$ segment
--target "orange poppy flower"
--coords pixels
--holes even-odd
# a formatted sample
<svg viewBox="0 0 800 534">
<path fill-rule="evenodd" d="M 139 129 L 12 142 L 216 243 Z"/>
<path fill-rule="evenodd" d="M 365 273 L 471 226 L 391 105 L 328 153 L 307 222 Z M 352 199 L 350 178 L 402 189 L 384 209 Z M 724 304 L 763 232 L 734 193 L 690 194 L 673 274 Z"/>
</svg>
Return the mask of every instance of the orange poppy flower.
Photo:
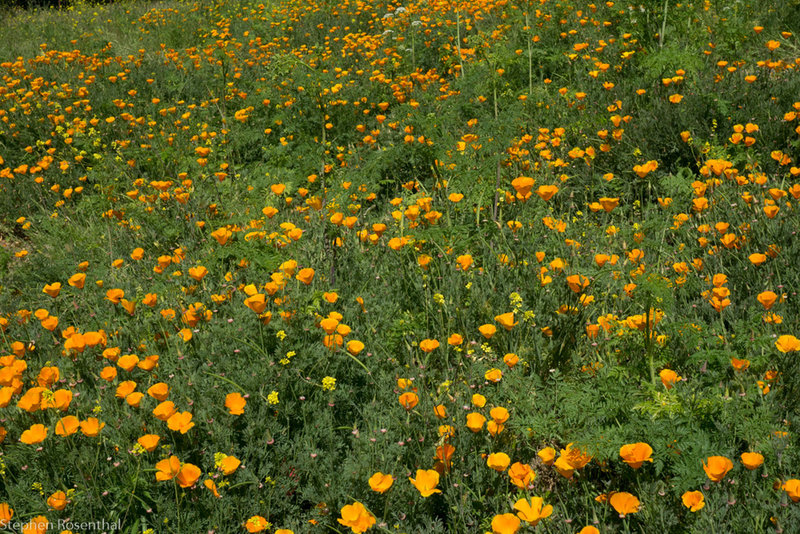
<svg viewBox="0 0 800 534">
<path fill-rule="evenodd" d="M 516 515 L 509 513 L 494 516 L 491 525 L 493 534 L 515 534 L 519 529 L 521 525 L 520 519 Z"/>
<path fill-rule="evenodd" d="M 124 291 L 121 289 L 109 289 L 106 293 L 106 299 L 115 304 L 118 304 L 124 296 Z"/>
<path fill-rule="evenodd" d="M 720 482 L 733 467 L 733 464 L 731 460 L 722 456 L 712 456 L 707 458 L 707 462 L 703 462 L 703 468 L 709 479 L 715 482 Z"/>
<path fill-rule="evenodd" d="M 171 401 L 165 401 L 157 405 L 152 412 L 155 417 L 163 421 L 167 421 L 176 411 L 175 404 Z"/>
<path fill-rule="evenodd" d="M 129 354 L 120 357 L 117 361 L 117 365 L 125 371 L 130 372 L 136 367 L 140 360 L 138 356 L 134 354 Z"/>
<path fill-rule="evenodd" d="M 170 430 L 179 431 L 183 435 L 196 425 L 192 421 L 192 413 L 188 412 L 176 412 L 167 419 L 167 424 Z"/>
<path fill-rule="evenodd" d="M 420 493 L 422 497 L 426 498 L 436 493 L 441 493 L 441 490 L 435 488 L 439 482 L 439 473 L 434 470 L 426 470 L 418 469 L 416 472 L 416 478 L 409 477 L 409 480 Z"/>
<path fill-rule="evenodd" d="M 519 462 L 515 462 L 509 467 L 508 474 L 513 484 L 518 487 L 524 489 L 535 479 L 535 473 L 530 465 Z"/>
<path fill-rule="evenodd" d="M 165 481 L 174 479 L 180 471 L 181 467 L 180 461 L 178 457 L 173 455 L 156 463 L 155 467 L 157 471 L 156 476 L 157 481 Z"/>
<path fill-rule="evenodd" d="M 503 407 L 495 407 L 490 410 L 490 416 L 492 420 L 498 424 L 503 424 L 509 419 L 510 415 L 507 409 Z"/>
<path fill-rule="evenodd" d="M 473 257 L 468 254 L 464 254 L 466 255 L 461 255 L 456 258 L 456 262 L 460 267 L 462 271 L 468 270 L 473 263 Z"/>
<path fill-rule="evenodd" d="M 502 452 L 498 453 L 493 453 L 488 455 L 487 460 L 487 465 L 492 469 L 499 472 L 503 472 L 508 467 L 510 463 L 510 459 L 508 455 Z"/>
<path fill-rule="evenodd" d="M 622 516 L 635 513 L 639 511 L 640 503 L 639 499 L 633 495 L 627 492 L 615 492 L 610 497 L 609 501 L 612 507 Z"/>
<path fill-rule="evenodd" d="M 541 199 L 545 201 L 549 201 L 559 190 L 558 186 L 552 185 L 542 185 L 537 188 L 536 193 Z"/>
<path fill-rule="evenodd" d="M 61 283 L 57 282 L 45 285 L 42 291 L 50 297 L 55 298 L 59 295 L 61 288 Z"/>
<path fill-rule="evenodd" d="M 431 352 L 440 346 L 440 344 L 437 340 L 433 339 L 423 339 L 419 344 L 419 348 L 424 352 L 429 353 Z"/>
<path fill-rule="evenodd" d="M 771 291 L 765 291 L 757 295 L 757 299 L 762 306 L 766 310 L 770 310 L 774 304 L 777 300 L 778 296 L 777 294 Z"/>
<path fill-rule="evenodd" d="M 217 498 L 221 498 L 221 496 L 218 491 L 218 489 L 214 481 L 210 479 L 206 479 L 203 483 L 204 486 Z"/>
<path fill-rule="evenodd" d="M 391 474 L 384 474 L 380 472 L 377 472 L 371 476 L 368 482 L 371 489 L 378 493 L 384 493 L 393 485 L 394 479 Z"/>
<path fill-rule="evenodd" d="M 160 440 L 160 436 L 152 434 L 147 434 L 137 439 L 137 443 L 147 452 L 152 452 L 157 446 Z"/>
<path fill-rule="evenodd" d="M 494 325 L 490 324 L 485 324 L 479 327 L 480 333 L 487 339 L 491 339 L 496 333 L 497 329 Z"/>
<path fill-rule="evenodd" d="M 196 466 L 190 463 L 184 463 L 181 467 L 177 475 L 177 482 L 181 488 L 189 488 L 195 484 L 202 474 L 201 470 Z"/>
<path fill-rule="evenodd" d="M 188 273 L 190 277 L 199 282 L 208 274 L 208 270 L 203 266 L 195 266 L 197 267 L 192 267 L 188 269 Z"/>
<path fill-rule="evenodd" d="M 539 497 L 532 497 L 529 501 L 525 499 L 520 499 L 515 503 L 514 508 L 517 512 L 518 517 L 532 526 L 536 526 L 540 520 L 549 517 L 553 511 L 553 507 L 550 505 L 544 505 L 543 499 Z"/>
<path fill-rule="evenodd" d="M 509 312 L 504 314 L 499 315 L 494 318 L 496 322 L 502 326 L 505 330 L 509 331 L 519 323 L 514 321 L 514 312 Z"/>
<path fill-rule="evenodd" d="M 266 308 L 267 303 L 267 299 L 265 294 L 257 293 L 251 296 L 250 296 L 244 300 L 244 304 L 254 312 L 257 314 L 263 313 Z"/>
<path fill-rule="evenodd" d="M 482 429 L 486 419 L 481 413 L 474 412 L 467 415 L 466 425 L 469 430 L 476 433 Z"/>
<path fill-rule="evenodd" d="M 40 515 L 32 518 L 26 524 L 22 526 L 21 534 L 46 534 L 50 524 L 48 520 L 45 516 Z"/>
<path fill-rule="evenodd" d="M 0 528 L 5 527 L 10 521 L 13 517 L 15 511 L 6 503 L 0 503 Z"/>
<path fill-rule="evenodd" d="M 73 275 L 67 280 L 69 285 L 78 289 L 83 289 L 85 283 L 86 275 L 83 273 L 77 273 Z"/>
<path fill-rule="evenodd" d="M 235 472 L 241 464 L 240 460 L 234 456 L 226 455 L 219 463 L 219 468 L 226 476 L 231 474 Z"/>
<path fill-rule="evenodd" d="M 21 434 L 20 441 L 25 444 L 32 445 L 40 443 L 45 440 L 49 429 L 42 424 L 35 424 Z"/>
<path fill-rule="evenodd" d="M 80 423 L 80 429 L 83 434 L 88 437 L 96 437 L 99 433 L 105 426 L 105 422 L 100 422 L 97 418 L 91 417 L 86 420 L 81 422 Z"/>
<path fill-rule="evenodd" d="M 634 469 L 640 468 L 645 461 L 653 462 L 651 457 L 653 450 L 651 446 L 646 443 L 640 442 L 638 443 L 623 445 L 620 449 L 619 453 L 625 463 Z"/>
<path fill-rule="evenodd" d="M 78 430 L 80 423 L 79 419 L 73 415 L 69 415 L 62 418 L 56 423 L 55 427 L 55 431 L 56 435 L 63 436 L 68 436 L 74 434 Z"/>
<path fill-rule="evenodd" d="M 49 507 L 55 510 L 61 511 L 66 507 L 67 503 L 67 497 L 65 492 L 61 491 L 57 491 L 50 496 L 47 500 L 47 503 Z"/>
<path fill-rule="evenodd" d="M 123 381 L 117 386 L 115 396 L 118 398 L 124 398 L 134 391 L 137 386 L 136 382 L 132 381 Z"/>
<path fill-rule="evenodd" d="M 133 407 L 138 408 L 144 396 L 144 394 L 140 392 L 135 392 L 125 397 L 125 402 L 129 405 Z"/>
<path fill-rule="evenodd" d="M 243 396 L 239 392 L 235 392 L 227 395 L 225 401 L 225 406 L 229 411 L 230 415 L 242 415 L 244 412 L 244 408 L 247 403 Z"/>
<path fill-rule="evenodd" d="M 537 455 L 542 461 L 545 465 L 552 465 L 555 459 L 556 452 L 554 448 L 550 447 L 546 447 L 537 452 Z"/>
<path fill-rule="evenodd" d="M 344 506 L 341 510 L 341 518 L 336 519 L 339 523 L 345 526 L 350 527 L 352 532 L 357 533 L 362 533 L 372 527 L 376 522 L 376 518 L 366 509 L 362 503 L 358 502 L 354 502 L 353 504 Z"/>
<path fill-rule="evenodd" d="M 800 339 L 792 335 L 781 335 L 775 343 L 776 348 L 782 353 L 786 353 L 800 351 Z"/>
<path fill-rule="evenodd" d="M 314 269 L 310 268 L 305 268 L 300 270 L 297 274 L 296 278 L 304 284 L 309 286 L 314 279 L 315 273 Z"/>
<path fill-rule="evenodd" d="M 401 394 L 398 399 L 400 404 L 407 410 L 413 409 L 417 404 L 419 400 L 418 396 L 412 392 L 406 392 Z"/>
<path fill-rule="evenodd" d="M 682 501 L 684 505 L 692 512 L 697 512 L 705 506 L 704 495 L 699 491 L 686 491 L 682 496 Z"/>
<path fill-rule="evenodd" d="M 484 376 L 487 381 L 496 383 L 501 381 L 503 375 L 500 369 L 493 368 L 486 371 Z"/>
<path fill-rule="evenodd" d="M 509 368 L 513 368 L 514 367 L 519 363 L 519 356 L 513 353 L 508 353 L 504 355 L 503 360 Z"/>
<path fill-rule="evenodd" d="M 787 494 L 792 501 L 796 503 L 800 501 L 800 480 L 796 479 L 788 479 L 781 487 Z"/>
<path fill-rule="evenodd" d="M 228 241 L 232 235 L 232 232 L 226 228 L 223 227 L 216 230 L 210 234 L 220 245 L 225 245 Z"/>
<path fill-rule="evenodd" d="M 167 384 L 162 382 L 159 382 L 150 387 L 147 391 L 148 395 L 160 402 L 166 400 L 169 394 L 169 388 Z"/>
<path fill-rule="evenodd" d="M 264 517 L 256 515 L 251 517 L 246 521 L 245 526 L 246 529 L 250 534 L 262 532 L 268 528 L 270 524 Z"/>
<path fill-rule="evenodd" d="M 762 454 L 751 452 L 746 452 L 741 454 L 741 460 L 743 465 L 749 470 L 753 470 L 761 466 L 764 462 L 764 458 Z"/>
</svg>

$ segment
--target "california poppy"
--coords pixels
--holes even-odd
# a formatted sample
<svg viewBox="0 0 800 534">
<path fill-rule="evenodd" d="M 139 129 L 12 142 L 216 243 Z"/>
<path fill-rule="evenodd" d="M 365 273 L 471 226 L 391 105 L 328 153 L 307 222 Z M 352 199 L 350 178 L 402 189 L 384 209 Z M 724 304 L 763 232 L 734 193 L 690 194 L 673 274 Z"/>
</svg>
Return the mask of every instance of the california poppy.
<svg viewBox="0 0 800 534">
<path fill-rule="evenodd" d="M 240 460 L 234 456 L 229 455 L 225 455 L 219 462 L 219 468 L 225 476 L 232 474 L 238 469 L 241 464 Z"/>
<path fill-rule="evenodd" d="M 662 383 L 667 390 L 671 389 L 674 385 L 682 379 L 676 372 L 670 369 L 664 369 L 659 373 Z"/>
<path fill-rule="evenodd" d="M 550 447 L 546 447 L 537 452 L 537 455 L 542 461 L 545 465 L 552 465 L 555 459 L 556 452 L 554 448 Z"/>
<path fill-rule="evenodd" d="M 462 271 L 468 270 L 473 263 L 473 259 L 471 255 L 467 254 L 456 257 L 456 263 L 458 264 Z"/>
<path fill-rule="evenodd" d="M 519 530 L 521 523 L 519 518 L 513 514 L 509 513 L 494 516 L 491 525 L 493 534 L 514 534 Z"/>
<path fill-rule="evenodd" d="M 177 475 L 177 481 L 180 487 L 185 488 L 193 486 L 202 474 L 201 470 L 196 466 L 190 463 L 184 463 L 181 467 Z"/>
<path fill-rule="evenodd" d="M 419 344 L 420 350 L 427 353 L 431 352 L 440 346 L 439 342 L 434 339 L 423 339 Z"/>
<path fill-rule="evenodd" d="M 99 433 L 105 426 L 105 422 L 100 422 L 96 417 L 90 417 L 84 421 L 80 422 L 80 429 L 83 434 L 88 437 L 96 437 Z"/>
<path fill-rule="evenodd" d="M 157 418 L 161 420 L 166 422 L 176 411 L 174 403 L 171 401 L 163 401 L 155 407 L 152 413 Z"/>
<path fill-rule="evenodd" d="M 620 449 L 620 455 L 625 463 L 634 469 L 640 468 L 645 461 L 653 462 L 651 456 L 654 450 L 646 443 L 640 442 L 638 443 L 623 445 Z"/>
<path fill-rule="evenodd" d="M 394 479 L 390 474 L 384 474 L 380 472 L 377 472 L 371 476 L 368 482 L 371 489 L 376 492 L 381 493 L 385 492 L 393 485 Z"/>
<path fill-rule="evenodd" d="M 22 534 L 46 534 L 50 524 L 46 516 L 39 515 L 32 518 L 24 525 L 21 528 Z"/>
<path fill-rule="evenodd" d="M 58 511 L 62 510 L 66 507 L 67 503 L 67 497 L 65 492 L 61 491 L 58 491 L 52 494 L 51 494 L 47 501 L 48 506 L 53 509 Z"/>
<path fill-rule="evenodd" d="M 502 326 L 505 330 L 509 331 L 518 323 L 514 321 L 514 312 L 509 312 L 507 313 L 495 316 L 495 321 Z"/>
<path fill-rule="evenodd" d="M 484 324 L 479 327 L 480 333 L 487 339 L 491 339 L 496 333 L 497 329 L 494 325 L 490 324 Z"/>
<path fill-rule="evenodd" d="M 705 506 L 704 497 L 701 491 L 686 491 L 682 496 L 682 502 L 691 512 L 695 512 L 700 510 Z"/>
<path fill-rule="evenodd" d="M 790 479 L 782 484 L 781 488 L 785 491 L 791 500 L 796 503 L 800 501 L 800 480 L 796 479 Z"/>
<path fill-rule="evenodd" d="M 160 402 L 166 400 L 169 394 L 169 387 L 166 383 L 158 382 L 150 387 L 147 391 L 148 395 Z"/>
<path fill-rule="evenodd" d="M 508 474 L 512 483 L 513 484 L 518 487 L 524 489 L 533 481 L 536 475 L 530 465 L 519 462 L 515 462 L 509 467 Z"/>
<path fill-rule="evenodd" d="M 418 396 L 412 392 L 406 392 L 401 394 L 398 399 L 400 404 L 407 410 L 413 409 L 417 404 L 419 400 Z"/>
<path fill-rule="evenodd" d="M 640 505 L 639 499 L 627 492 L 615 492 L 609 497 L 609 502 L 614 509 L 622 516 L 638 512 Z"/>
<path fill-rule="evenodd" d="M 492 469 L 499 472 L 503 472 L 508 467 L 510 463 L 510 459 L 508 455 L 502 452 L 498 453 L 493 453 L 488 455 L 487 460 L 487 465 Z"/>
<path fill-rule="evenodd" d="M 265 518 L 261 516 L 256 515 L 249 518 L 245 523 L 245 527 L 248 532 L 252 534 L 262 532 L 268 528 L 270 524 Z"/>
<path fill-rule="evenodd" d="M 358 502 L 354 502 L 353 504 L 342 507 L 341 512 L 341 517 L 336 520 L 344 526 L 350 527 L 352 532 L 357 533 L 362 533 L 372 527 L 376 522 L 376 518 L 366 509 L 362 503 Z"/>
<path fill-rule="evenodd" d="M 25 444 L 32 445 L 40 443 L 45 440 L 49 429 L 42 424 L 35 424 L 21 434 L 20 441 Z"/>
<path fill-rule="evenodd" d="M 487 381 L 494 382 L 500 382 L 502 378 L 502 371 L 499 369 L 494 368 L 487 370 L 484 376 Z"/>
<path fill-rule="evenodd" d="M 775 343 L 776 348 L 782 353 L 786 353 L 800 351 L 800 339 L 799 339 L 792 335 L 781 335 Z"/>
<path fill-rule="evenodd" d="M 434 470 L 426 470 L 418 469 L 416 472 L 416 478 L 409 477 L 409 480 L 420 493 L 422 497 L 426 498 L 436 493 L 441 493 L 441 490 L 435 488 L 439 482 L 439 473 Z"/>
<path fill-rule="evenodd" d="M 12 518 L 14 514 L 14 510 L 6 503 L 0 503 L 0 528 L 5 527 Z"/>
<path fill-rule="evenodd" d="M 761 466 L 764 461 L 764 457 L 760 453 L 750 452 L 746 452 L 741 454 L 741 460 L 743 465 L 749 470 L 753 470 Z"/>
<path fill-rule="evenodd" d="M 712 456 L 707 458 L 707 462 L 703 462 L 703 468 L 710 480 L 714 482 L 720 482 L 733 467 L 733 464 L 731 460 L 722 456 Z"/>
<path fill-rule="evenodd" d="M 529 502 L 527 499 L 520 499 L 515 503 L 514 508 L 517 512 L 518 517 L 532 526 L 536 526 L 540 520 L 549 517 L 553 511 L 553 507 L 550 505 L 544 505 L 543 499 L 539 497 L 532 497 Z"/>
<path fill-rule="evenodd" d="M 542 185 L 537 188 L 536 193 L 541 199 L 545 201 L 549 201 L 559 190 L 558 186 L 552 185 Z"/>
<path fill-rule="evenodd" d="M 137 443 L 147 452 L 152 452 L 157 446 L 160 440 L 160 436 L 152 434 L 147 434 L 137 439 Z"/>
<path fill-rule="evenodd" d="M 495 407 L 490 410 L 490 416 L 492 420 L 499 424 L 503 424 L 509 419 L 510 415 L 507 409 L 503 407 Z"/>
<path fill-rule="evenodd" d="M 192 420 L 192 413 L 188 412 L 176 412 L 167 419 L 167 424 L 170 430 L 178 431 L 182 434 L 184 434 L 194 427 L 195 423 Z"/>
<path fill-rule="evenodd" d="M 62 418 L 56 423 L 55 427 L 55 431 L 56 435 L 65 437 L 74 434 L 78 430 L 80 423 L 79 419 L 73 415 L 69 415 Z"/>
<path fill-rule="evenodd" d="M 466 418 L 467 418 L 466 425 L 469 430 L 473 432 L 478 432 L 482 429 L 486 419 L 481 413 L 474 412 L 467 415 Z"/>
<path fill-rule="evenodd" d="M 234 392 L 227 395 L 225 401 L 225 406 L 229 411 L 230 415 L 242 415 L 244 412 L 244 408 L 247 403 L 243 396 L 239 392 Z"/>
<path fill-rule="evenodd" d="M 300 270 L 297 274 L 296 278 L 304 284 L 309 285 L 313 281 L 315 274 L 314 269 L 310 268 L 305 268 Z"/>
<path fill-rule="evenodd" d="M 57 297 L 59 295 L 61 288 L 61 283 L 55 282 L 56 283 L 46 284 L 43 289 L 42 292 L 53 298 Z"/>
</svg>

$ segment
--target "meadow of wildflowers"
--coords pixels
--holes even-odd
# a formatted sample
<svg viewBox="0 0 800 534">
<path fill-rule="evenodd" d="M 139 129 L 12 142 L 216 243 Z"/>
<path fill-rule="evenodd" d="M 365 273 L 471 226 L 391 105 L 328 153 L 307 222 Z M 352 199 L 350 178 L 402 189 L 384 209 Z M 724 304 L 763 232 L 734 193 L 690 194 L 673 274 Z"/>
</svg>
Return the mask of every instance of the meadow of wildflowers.
<svg viewBox="0 0 800 534">
<path fill-rule="evenodd" d="M 20 532 L 226 533 L 676 533 L 800 533 L 800 299 L 800 4 L 791 0 L 618 1 L 175 0 L 89 4 L 77 0 L 59 9 L 0 10 L 0 528 Z"/>
</svg>

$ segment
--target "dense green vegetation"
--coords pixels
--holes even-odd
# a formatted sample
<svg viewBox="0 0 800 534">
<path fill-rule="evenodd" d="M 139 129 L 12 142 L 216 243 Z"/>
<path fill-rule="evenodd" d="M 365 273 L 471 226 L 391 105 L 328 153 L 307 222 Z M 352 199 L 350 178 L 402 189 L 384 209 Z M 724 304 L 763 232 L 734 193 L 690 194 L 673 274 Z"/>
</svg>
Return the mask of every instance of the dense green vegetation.
<svg viewBox="0 0 800 534">
<path fill-rule="evenodd" d="M 71 5 L 62 9 L 7 9 L 0 26 L 0 520 L 11 532 L 97 531 L 79 522 L 119 522 L 124 532 L 435 532 L 670 533 L 792 532 L 800 522 L 798 411 L 800 200 L 800 4 L 791 1 L 619 2 L 482 0 L 459 2 L 200 0 Z"/>
</svg>

